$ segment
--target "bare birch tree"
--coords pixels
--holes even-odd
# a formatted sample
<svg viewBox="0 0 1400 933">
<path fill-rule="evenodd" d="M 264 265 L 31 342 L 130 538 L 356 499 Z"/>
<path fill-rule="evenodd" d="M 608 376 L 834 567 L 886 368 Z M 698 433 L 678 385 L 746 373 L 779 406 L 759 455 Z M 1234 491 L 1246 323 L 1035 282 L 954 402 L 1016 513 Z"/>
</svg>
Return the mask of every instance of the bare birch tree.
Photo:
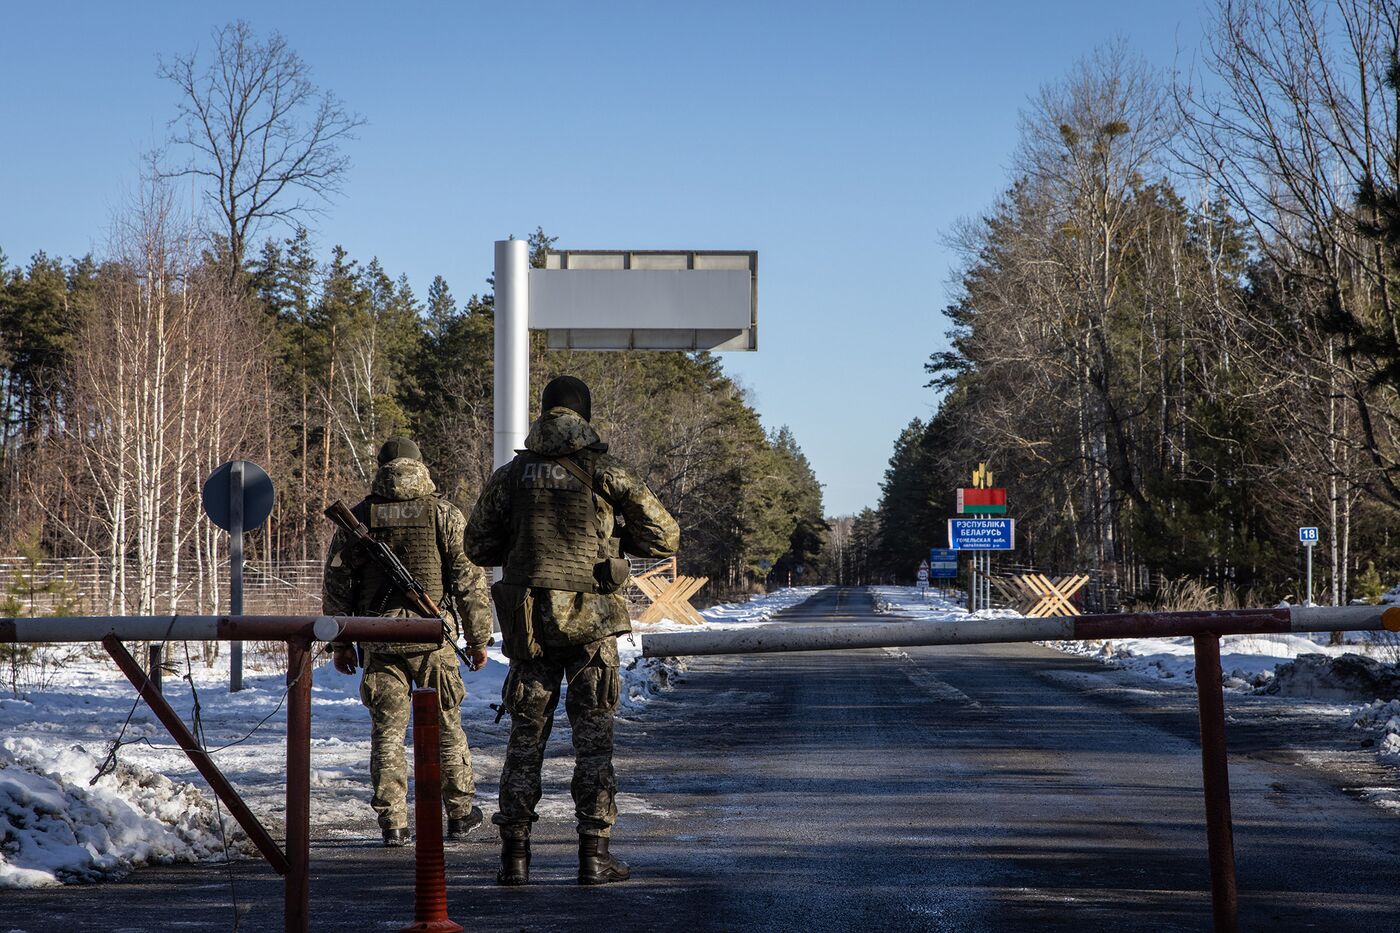
<svg viewBox="0 0 1400 933">
<path fill-rule="evenodd" d="M 200 608 L 217 606 L 217 538 L 200 512 L 199 485 L 211 469 L 238 449 L 254 425 L 257 393 L 272 390 L 255 379 L 261 320 L 231 288 L 220 272 L 198 259 L 199 240 L 175 215 L 168 190 L 151 183 L 135 209 L 119 223 L 111 256 L 99 275 L 98 310 L 79 337 L 68 375 L 72 404 L 63 424 L 66 451 L 58 459 L 69 486 L 92 496 L 95 529 L 68 529 L 92 552 L 102 555 L 107 569 L 106 598 L 111 611 L 144 614 L 175 610 L 190 585 L 195 587 Z M 185 578 L 186 561 L 192 561 L 199 576 L 194 582 Z"/>
</svg>

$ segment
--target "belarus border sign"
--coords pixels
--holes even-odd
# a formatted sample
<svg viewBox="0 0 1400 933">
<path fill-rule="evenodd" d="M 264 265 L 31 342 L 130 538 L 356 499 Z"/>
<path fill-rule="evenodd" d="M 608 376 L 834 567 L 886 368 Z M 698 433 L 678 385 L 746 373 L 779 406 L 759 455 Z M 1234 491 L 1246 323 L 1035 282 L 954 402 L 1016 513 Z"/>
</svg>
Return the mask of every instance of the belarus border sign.
<svg viewBox="0 0 1400 933">
<path fill-rule="evenodd" d="M 1014 519 L 1004 518 L 988 518 L 986 519 L 949 519 L 948 524 L 950 550 L 1010 550 L 1014 548 Z"/>
<path fill-rule="evenodd" d="M 958 560 L 956 551 L 951 549 L 930 548 L 928 561 L 930 570 L 930 576 L 934 578 L 945 579 L 958 577 Z"/>
</svg>

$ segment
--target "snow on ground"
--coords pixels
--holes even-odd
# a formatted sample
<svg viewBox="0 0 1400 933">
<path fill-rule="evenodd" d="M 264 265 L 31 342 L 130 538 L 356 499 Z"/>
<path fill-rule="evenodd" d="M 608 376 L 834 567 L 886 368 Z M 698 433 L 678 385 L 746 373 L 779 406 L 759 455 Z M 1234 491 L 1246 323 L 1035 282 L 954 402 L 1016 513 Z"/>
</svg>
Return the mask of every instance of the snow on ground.
<svg viewBox="0 0 1400 933">
<path fill-rule="evenodd" d="M 196 770 L 106 655 L 95 649 L 64 665 L 47 688 L 18 698 L 0 692 L 0 867 L 0 889 L 115 879 L 142 865 L 224 857 L 225 839 L 233 852 L 251 852 L 237 824 L 222 810 Z M 228 693 L 226 656 L 207 668 L 195 652 L 173 643 L 167 649 L 164 694 L 188 725 L 198 720 L 215 762 L 275 838 L 282 835 L 285 763 L 285 675 L 272 670 L 246 669 L 243 692 Z M 359 835 L 369 814 L 369 716 L 359 700 L 359 675 L 341 675 L 319 654 L 313 676 L 312 769 L 312 817 L 317 835 Z M 493 722 L 508 663 L 495 646 L 483 671 L 463 672 L 469 694 L 463 708 L 479 783 L 499 773 L 504 728 L 487 730 L 480 725 Z M 640 659 L 637 639 L 624 637 L 619 644 L 624 670 L 624 711 L 639 712 L 685 669 L 676 659 Z M 703 612 L 708 624 L 733 628 L 767 623 L 774 613 L 805 600 L 821 588 L 781 590 L 745 603 L 717 606 Z M 572 814 L 566 790 L 542 800 L 542 812 Z M 114 770 L 92 782 L 117 736 L 122 736 Z M 567 768 L 548 759 L 546 780 L 567 789 Z M 618 804 L 627 813 L 653 810 L 642 798 L 622 794 Z M 665 622 L 643 631 L 684 630 L 692 627 Z M 478 799 L 493 796 L 486 786 Z"/>
<path fill-rule="evenodd" d="M 1010 609 L 986 609 L 970 615 L 965 608 L 966 598 L 962 593 L 949 590 L 921 589 L 917 587 L 899 586 L 877 586 L 870 589 L 874 599 L 876 612 L 882 614 L 893 614 L 906 618 L 927 621 L 948 621 L 970 617 L 981 618 L 1014 618 L 1018 615 Z"/>
<path fill-rule="evenodd" d="M 1375 734 L 1377 754 L 1383 762 L 1400 767 L 1400 700 L 1381 701 L 1377 700 L 1352 712 L 1353 728 Z"/>
<path fill-rule="evenodd" d="M 250 851 L 241 830 L 214 797 L 183 753 L 104 653 L 97 649 L 61 669 L 47 689 L 0 702 L 0 805 L 0 886 L 33 886 L 117 878 L 140 865 L 223 857 L 225 840 L 233 853 Z M 285 762 L 285 675 L 247 669 L 244 692 L 228 694 L 226 657 L 209 669 L 192 653 L 188 666 L 182 644 L 169 645 L 163 693 L 188 724 L 195 723 L 195 696 L 199 701 L 199 722 L 213 759 L 275 837 L 281 835 Z M 327 662 L 313 674 L 313 810 L 318 809 L 318 788 L 366 768 L 368 742 L 357 740 L 366 727 L 357 695 L 357 679 L 335 674 Z M 114 770 L 92 781 L 120 735 Z"/>
<path fill-rule="evenodd" d="M 1278 665 L 1304 654 L 1321 654 L 1334 657 L 1357 652 L 1361 646 L 1355 644 L 1335 646 L 1326 644 L 1326 634 L 1317 637 L 1290 634 L 1226 635 L 1221 640 L 1221 663 L 1227 688 L 1252 689 L 1263 685 L 1272 678 Z M 1190 681 L 1194 676 L 1194 650 L 1192 637 L 1154 639 L 1118 639 L 1102 642 L 1054 642 L 1051 646 L 1066 652 L 1094 658 L 1117 667 L 1162 679 L 1184 678 Z"/>
</svg>

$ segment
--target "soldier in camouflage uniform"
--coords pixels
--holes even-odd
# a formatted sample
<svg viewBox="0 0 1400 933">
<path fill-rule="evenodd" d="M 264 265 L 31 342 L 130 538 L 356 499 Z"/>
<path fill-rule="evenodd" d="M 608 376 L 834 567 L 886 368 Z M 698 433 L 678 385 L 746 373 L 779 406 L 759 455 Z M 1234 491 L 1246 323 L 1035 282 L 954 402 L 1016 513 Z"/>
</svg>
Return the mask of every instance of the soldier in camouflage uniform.
<svg viewBox="0 0 1400 933">
<path fill-rule="evenodd" d="M 664 558 L 679 548 L 679 526 L 636 473 L 606 453 L 607 447 L 590 424 L 591 401 L 587 385 L 572 377 L 559 377 L 542 394 L 542 415 L 532 426 L 523 451 L 491 477 L 469 517 L 465 541 L 466 552 L 478 564 L 503 566 L 503 580 L 492 589 L 510 666 L 502 697 L 513 722 L 501 779 L 498 812 L 493 818 L 502 836 L 501 884 L 528 883 L 529 835 L 541 794 L 541 765 L 563 682 L 567 684 L 566 708 L 577 758 L 571 787 L 580 839 L 579 883 L 592 885 L 627 879 L 628 866 L 608 853 L 608 841 L 616 815 L 616 782 L 612 764 L 614 713 L 621 690 L 616 636 L 630 631 L 630 620 L 620 589 L 627 576 L 621 553 Z"/>
<path fill-rule="evenodd" d="M 409 842 L 405 743 L 414 686 L 436 689 L 440 707 L 442 791 L 448 819 L 448 838 L 461 838 L 482 822 L 481 810 L 472 804 L 475 792 L 469 747 L 461 724 L 460 705 L 466 693 L 452 644 L 430 646 L 395 643 L 361 643 L 365 656 L 360 695 L 371 716 L 371 759 L 372 801 L 386 847 Z M 386 542 L 444 612 L 455 599 L 455 618 L 447 621 L 465 641 L 474 670 L 484 665 L 492 628 L 483 571 L 468 561 L 462 547 L 465 520 L 460 510 L 435 493 L 435 487 L 414 441 L 393 437 L 382 446 L 371 493 L 351 510 L 377 539 Z M 323 611 L 328 614 L 400 616 L 416 615 L 380 569 L 345 531 L 337 531 L 329 550 L 323 582 Z M 335 667 L 345 673 L 355 672 L 356 653 L 352 644 L 332 644 Z"/>
</svg>

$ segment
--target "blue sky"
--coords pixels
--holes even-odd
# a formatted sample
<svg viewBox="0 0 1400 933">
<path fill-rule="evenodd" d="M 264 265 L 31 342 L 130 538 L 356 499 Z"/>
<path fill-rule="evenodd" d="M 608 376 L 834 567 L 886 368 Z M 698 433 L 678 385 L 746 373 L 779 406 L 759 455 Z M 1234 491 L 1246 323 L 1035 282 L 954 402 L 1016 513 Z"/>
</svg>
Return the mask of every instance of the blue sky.
<svg viewBox="0 0 1400 933">
<path fill-rule="evenodd" d="M 376 254 L 390 274 L 406 273 L 420 297 L 440 273 L 459 297 L 484 288 L 495 240 L 545 227 L 564 248 L 757 249 L 760 257 L 760 352 L 725 355 L 725 365 L 748 389 L 768 426 L 790 425 L 817 470 L 832 515 L 874 504 L 893 440 L 910 418 L 928 416 L 937 404 L 921 366 L 943 345 L 951 258 L 941 239 L 956 219 L 981 212 L 1005 184 L 1020 109 L 1034 92 L 1096 46 L 1119 36 L 1161 68 L 1195 52 L 1207 13 L 1201 4 L 1062 0 L 1056 3 L 492 3 L 16 3 L 5 6 L 0 44 L 0 246 L 13 264 L 41 249 L 64 257 L 102 249 L 110 223 L 136 183 L 143 153 L 164 137 L 176 96 L 155 75 L 157 57 L 208 45 L 211 26 L 241 16 L 260 32 L 280 31 L 313 68 L 313 76 L 369 121 L 346 150 L 353 163 L 345 191 L 312 226 L 321 254 L 338 242 L 363 261 Z"/>
</svg>

